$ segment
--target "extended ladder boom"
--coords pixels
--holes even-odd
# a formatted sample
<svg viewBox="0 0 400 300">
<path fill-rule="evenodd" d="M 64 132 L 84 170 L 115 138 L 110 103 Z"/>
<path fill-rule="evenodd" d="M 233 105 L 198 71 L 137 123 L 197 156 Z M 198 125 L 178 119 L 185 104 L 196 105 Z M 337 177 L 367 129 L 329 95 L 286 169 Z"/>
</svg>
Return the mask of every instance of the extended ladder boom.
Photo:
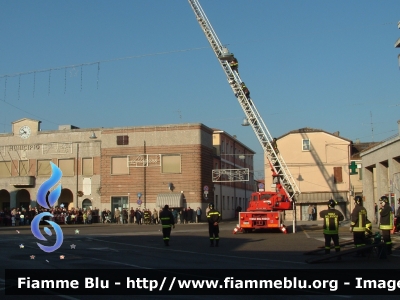
<svg viewBox="0 0 400 300">
<path fill-rule="evenodd" d="M 242 81 L 237 71 L 233 71 L 228 61 L 233 57 L 233 54 L 229 53 L 228 49 L 222 45 L 202 8 L 197 0 L 188 0 L 195 14 L 200 26 L 211 46 L 220 64 L 226 75 L 233 92 L 237 97 L 238 101 L 244 112 L 247 119 L 256 135 L 273 170 L 279 177 L 282 185 L 285 189 L 288 198 L 292 201 L 296 195 L 300 194 L 300 191 L 287 166 L 282 157 L 273 146 L 272 143 L 273 139 L 252 100 L 247 98 L 241 87 Z"/>
</svg>

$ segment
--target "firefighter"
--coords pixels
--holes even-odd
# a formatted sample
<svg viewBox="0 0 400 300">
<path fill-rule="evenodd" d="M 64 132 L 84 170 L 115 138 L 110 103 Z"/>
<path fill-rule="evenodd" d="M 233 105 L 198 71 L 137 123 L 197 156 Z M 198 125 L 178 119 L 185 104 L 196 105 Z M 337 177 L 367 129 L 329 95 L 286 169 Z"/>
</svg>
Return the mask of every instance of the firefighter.
<svg viewBox="0 0 400 300">
<path fill-rule="evenodd" d="M 323 220 L 323 231 L 325 239 L 325 254 L 330 254 L 330 247 L 331 241 L 332 239 L 335 247 L 335 252 L 340 252 L 339 237 L 338 233 L 339 229 L 339 222 L 344 220 L 343 214 L 334 207 L 338 203 L 331 198 L 328 202 L 328 209 L 324 210 L 320 212 L 320 216 Z"/>
<path fill-rule="evenodd" d="M 388 254 L 392 254 L 392 243 L 391 239 L 390 232 L 393 228 L 393 216 L 391 208 L 389 204 L 389 202 L 388 197 L 384 196 L 383 195 L 380 199 L 380 201 L 381 207 L 379 211 L 380 213 L 380 223 L 379 227 L 382 231 L 382 237 L 384 241 L 387 255 Z"/>
<path fill-rule="evenodd" d="M 160 222 L 161 220 L 162 228 L 163 238 L 165 246 L 169 246 L 170 235 L 171 233 L 171 228 L 175 228 L 175 223 L 173 215 L 171 211 L 169 211 L 169 206 L 165 205 L 162 211 L 160 212 L 159 216 Z"/>
<path fill-rule="evenodd" d="M 232 70 L 238 72 L 238 61 L 234 56 L 230 62 L 229 60 L 229 64 Z"/>
<path fill-rule="evenodd" d="M 361 196 L 356 196 L 354 200 L 355 200 L 355 206 L 351 214 L 351 225 L 350 230 L 353 234 L 354 244 L 356 248 L 366 245 L 365 233 L 367 226 L 369 222 L 367 216 L 367 210 L 363 207 L 362 202 L 363 201 Z M 357 252 L 357 256 L 366 256 L 364 251 Z"/>
<path fill-rule="evenodd" d="M 250 92 L 248 88 L 247 87 L 243 81 L 241 84 L 241 87 L 245 95 L 249 100 L 250 98 Z"/>
<path fill-rule="evenodd" d="M 207 218 L 209 226 L 210 247 L 214 247 L 214 241 L 215 239 L 216 244 L 215 246 L 218 247 L 219 245 L 219 223 L 221 219 L 221 215 L 220 212 L 214 209 L 214 204 L 210 203 L 208 207 L 209 207 L 209 211 L 207 213 Z"/>
</svg>

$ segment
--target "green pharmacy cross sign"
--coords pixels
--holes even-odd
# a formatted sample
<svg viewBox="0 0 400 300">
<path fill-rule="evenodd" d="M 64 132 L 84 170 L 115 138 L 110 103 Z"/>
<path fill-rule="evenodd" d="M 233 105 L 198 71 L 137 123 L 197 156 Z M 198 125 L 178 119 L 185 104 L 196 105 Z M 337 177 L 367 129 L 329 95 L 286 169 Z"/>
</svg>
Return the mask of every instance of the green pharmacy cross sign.
<svg viewBox="0 0 400 300">
<path fill-rule="evenodd" d="M 349 166 L 350 171 L 350 175 L 354 175 L 359 173 L 356 171 L 358 167 L 357 166 L 357 165 L 353 160 Z"/>
</svg>

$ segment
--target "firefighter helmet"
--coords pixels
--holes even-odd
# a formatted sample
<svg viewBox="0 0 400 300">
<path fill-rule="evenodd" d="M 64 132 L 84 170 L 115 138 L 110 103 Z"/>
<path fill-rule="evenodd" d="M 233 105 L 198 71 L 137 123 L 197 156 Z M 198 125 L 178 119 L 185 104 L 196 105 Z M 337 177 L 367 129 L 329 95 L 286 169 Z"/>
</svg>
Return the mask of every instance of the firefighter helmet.
<svg viewBox="0 0 400 300">
<path fill-rule="evenodd" d="M 389 200 L 387 196 L 382 196 L 380 199 L 380 201 L 385 203 L 389 203 Z"/>
<path fill-rule="evenodd" d="M 337 203 L 335 200 L 331 199 L 328 201 L 328 205 L 330 208 L 334 208 Z"/>
<path fill-rule="evenodd" d="M 362 197 L 360 196 L 356 196 L 354 199 L 357 204 L 361 204 L 362 202 Z"/>
<path fill-rule="evenodd" d="M 215 208 L 214 207 L 214 204 L 213 203 L 209 203 L 208 207 L 211 209 Z"/>
</svg>

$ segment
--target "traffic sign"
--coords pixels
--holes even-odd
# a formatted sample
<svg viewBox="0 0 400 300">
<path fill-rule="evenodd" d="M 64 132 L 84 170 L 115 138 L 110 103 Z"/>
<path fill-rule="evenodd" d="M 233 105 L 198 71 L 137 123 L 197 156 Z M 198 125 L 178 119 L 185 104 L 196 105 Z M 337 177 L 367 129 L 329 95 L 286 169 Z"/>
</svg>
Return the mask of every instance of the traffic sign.
<svg viewBox="0 0 400 300">
<path fill-rule="evenodd" d="M 206 184 L 203 189 L 204 191 L 208 191 L 209 189 L 209 188 Z"/>
<path fill-rule="evenodd" d="M 140 199 L 138 199 L 137 202 L 138 205 L 141 205 L 142 204 L 142 200 Z"/>
</svg>

